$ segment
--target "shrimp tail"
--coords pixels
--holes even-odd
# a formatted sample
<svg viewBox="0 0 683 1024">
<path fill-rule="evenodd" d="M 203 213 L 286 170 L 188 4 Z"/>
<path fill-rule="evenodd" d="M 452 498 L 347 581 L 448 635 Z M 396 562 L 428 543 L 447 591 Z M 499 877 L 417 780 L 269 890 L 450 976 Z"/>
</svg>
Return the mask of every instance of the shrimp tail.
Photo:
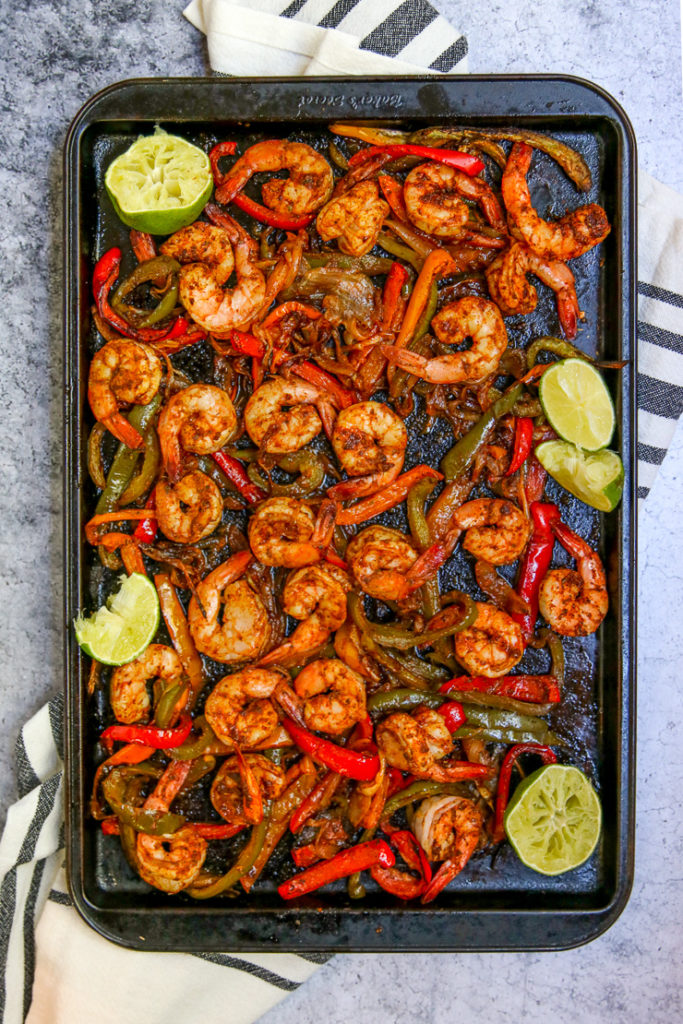
<svg viewBox="0 0 683 1024">
<path fill-rule="evenodd" d="M 428 362 L 427 358 L 416 353 L 408 351 L 392 345 L 379 345 L 380 349 L 383 355 L 393 364 L 397 365 L 401 368 L 417 376 L 421 376 L 427 366 Z"/>
<path fill-rule="evenodd" d="M 116 412 L 101 421 L 106 428 L 118 440 L 132 449 L 136 450 L 144 447 L 145 444 L 144 439 L 139 433 L 120 412 Z"/>
<path fill-rule="evenodd" d="M 563 289 L 556 294 L 556 301 L 559 320 L 563 331 L 567 340 L 573 340 L 576 336 L 578 328 L 578 319 L 583 318 L 583 314 L 579 308 L 577 296 L 573 289 Z"/>
</svg>

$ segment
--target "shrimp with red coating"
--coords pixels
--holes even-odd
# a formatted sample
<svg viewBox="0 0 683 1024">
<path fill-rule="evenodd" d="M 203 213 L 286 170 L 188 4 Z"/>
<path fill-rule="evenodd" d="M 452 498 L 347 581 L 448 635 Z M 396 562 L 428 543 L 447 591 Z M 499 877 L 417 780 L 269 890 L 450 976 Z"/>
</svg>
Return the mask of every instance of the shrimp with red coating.
<svg viewBox="0 0 683 1024">
<path fill-rule="evenodd" d="M 553 524 L 553 530 L 560 542 L 575 559 L 577 568 L 561 567 L 550 570 L 542 581 L 539 593 L 539 607 L 542 615 L 554 631 L 564 636 L 585 636 L 596 632 L 608 612 L 609 603 L 604 567 L 599 555 L 580 537 L 562 523 Z"/>
<path fill-rule="evenodd" d="M 244 826 L 258 824 L 264 817 L 263 799 L 274 800 L 280 796 L 286 785 L 285 771 L 262 754 L 254 753 L 240 753 L 226 758 L 215 775 L 210 792 L 211 803 L 220 816 L 231 824 Z"/>
<path fill-rule="evenodd" d="M 285 665 L 295 664 L 322 646 L 346 619 L 347 611 L 346 593 L 352 588 L 345 571 L 326 563 L 319 563 L 298 569 L 289 576 L 283 590 L 282 610 L 300 622 L 291 635 L 279 646 L 261 658 L 259 664 L 264 665 L 276 664 Z"/>
<path fill-rule="evenodd" d="M 289 692 L 289 681 L 285 674 L 275 670 L 257 667 L 247 667 L 231 675 L 223 677 L 216 685 L 207 698 L 205 706 L 205 717 L 218 739 L 229 745 L 237 744 L 241 747 L 253 747 L 262 744 L 278 733 L 279 713 L 274 702 L 281 692 Z"/>
<path fill-rule="evenodd" d="M 249 543 L 256 558 L 264 565 L 297 568 L 317 562 L 323 557 L 332 540 L 336 511 L 336 507 L 332 501 L 323 502 L 316 514 L 309 505 L 297 499 L 285 497 L 275 497 L 262 502 L 249 520 L 248 531 Z"/>
<path fill-rule="evenodd" d="M 408 215 L 411 221 L 418 229 L 439 238 L 456 239 L 462 236 L 465 231 L 470 215 L 466 200 L 478 202 L 489 224 L 498 228 L 504 227 L 504 219 L 498 200 L 489 185 L 482 178 L 472 177 L 446 165 L 430 162 L 414 167 L 406 177 L 403 194 Z"/>
<path fill-rule="evenodd" d="M 455 634 L 454 639 L 454 651 L 456 659 L 470 674 L 493 678 L 505 675 L 522 659 L 525 647 L 521 626 L 505 612 L 483 602 L 476 602 L 477 618 L 472 625 Z"/>
<path fill-rule="evenodd" d="M 421 707 L 411 713 L 398 712 L 390 714 L 376 725 L 375 738 L 379 750 L 389 765 L 420 778 L 443 782 L 457 781 L 463 777 L 461 766 L 448 764 L 442 760 L 453 753 L 453 740 L 443 717 L 434 709 Z"/>
<path fill-rule="evenodd" d="M 224 664 L 237 664 L 258 658 L 266 649 L 271 640 L 271 627 L 268 613 L 260 597 L 243 575 L 252 559 L 251 552 L 241 551 L 232 556 L 205 577 L 197 586 L 188 607 L 188 624 L 198 651 Z"/>
<path fill-rule="evenodd" d="M 307 728 L 333 735 L 341 734 L 363 719 L 367 714 L 365 685 L 362 677 L 347 666 L 344 662 L 334 658 L 323 658 L 311 662 L 298 673 L 294 681 L 294 691 L 303 702 L 303 717 Z"/>
<path fill-rule="evenodd" d="M 142 832 L 137 834 L 136 849 L 137 868 L 144 881 L 163 892 L 175 894 L 190 886 L 198 876 L 204 863 L 208 848 L 207 842 L 189 822 L 170 835 L 155 836 Z M 144 803 L 144 809 L 167 812 L 186 779 L 191 766 L 191 761 L 173 760 L 165 770 L 153 792 Z"/>
<path fill-rule="evenodd" d="M 164 406 L 159 419 L 158 432 L 163 464 L 172 481 L 180 476 L 183 450 L 198 454 L 209 454 L 220 450 L 232 436 L 237 426 L 237 417 L 231 399 L 224 390 L 211 384 L 197 383 L 183 389 L 172 396 Z"/>
<path fill-rule="evenodd" d="M 435 796 L 421 802 L 414 816 L 411 828 L 430 861 L 443 863 L 426 887 L 421 899 L 422 904 L 432 901 L 438 894 L 465 866 L 479 845 L 482 838 L 484 822 L 481 812 L 473 800 L 455 796 Z"/>
<path fill-rule="evenodd" d="M 375 245 L 383 223 L 390 211 L 389 205 L 380 197 L 376 181 L 365 180 L 358 183 L 347 192 L 330 200 L 318 214 L 316 224 L 318 232 L 325 242 L 337 239 L 337 244 L 340 251 L 350 256 L 361 257 L 370 251 Z"/>
<path fill-rule="evenodd" d="M 227 204 L 241 191 L 252 176 L 258 173 L 288 171 L 290 176 L 283 178 L 272 178 L 264 183 L 261 190 L 263 203 L 272 210 L 295 217 L 311 214 L 320 209 L 330 197 L 334 183 L 332 169 L 324 157 L 308 144 L 284 140 L 270 139 L 254 144 L 237 160 L 216 190 L 215 197 L 217 202 Z"/>
<path fill-rule="evenodd" d="M 407 431 L 402 419 L 383 402 L 367 401 L 351 405 L 340 411 L 336 419 L 332 435 L 332 445 L 340 465 L 348 475 L 354 479 L 343 481 L 328 489 L 329 496 L 337 501 L 374 494 L 394 481 L 403 467 L 407 442 Z"/>
<path fill-rule="evenodd" d="M 376 524 L 368 527 L 352 538 L 347 548 L 346 556 L 353 579 L 363 591 L 373 597 L 384 601 L 399 600 L 404 594 L 406 575 L 418 558 L 418 552 L 405 535 L 399 531 Z"/>
<path fill-rule="evenodd" d="M 157 523 L 163 534 L 172 541 L 182 544 L 193 544 L 212 533 L 221 521 L 223 510 L 223 501 L 219 488 L 210 477 L 198 470 L 193 470 L 182 477 L 175 483 L 162 479 L 157 482 L 154 493 Z"/>
<path fill-rule="evenodd" d="M 183 667 L 179 657 L 173 648 L 162 644 L 150 644 L 139 658 L 113 669 L 110 681 L 110 703 L 117 721 L 126 724 L 148 722 L 151 709 L 151 701 L 148 689 L 148 682 L 158 679 L 168 682 L 180 680 L 183 676 Z"/>
<path fill-rule="evenodd" d="M 571 340 L 577 335 L 578 319 L 583 318 L 583 314 L 579 308 L 573 273 L 563 261 L 543 259 L 521 242 L 515 241 L 508 249 L 495 259 L 485 271 L 490 296 L 505 316 L 530 314 L 536 308 L 538 297 L 535 287 L 528 281 L 527 274 L 532 273 L 555 292 L 559 320 L 566 337 Z"/>
<path fill-rule="evenodd" d="M 88 400 L 93 414 L 118 440 L 134 449 L 142 447 L 144 443 L 143 438 L 121 413 L 120 408 L 125 405 L 144 405 L 150 402 L 158 392 L 162 378 L 162 364 L 159 357 L 150 346 L 136 341 L 123 338 L 109 341 L 96 352 L 90 365 L 88 380 Z"/>
<path fill-rule="evenodd" d="M 283 454 L 298 451 L 312 441 L 322 430 L 323 424 L 315 406 L 331 407 L 329 397 L 319 388 L 303 380 L 290 380 L 275 375 L 256 388 L 247 402 L 244 411 L 245 428 L 251 439 L 260 447 L 261 451 L 274 454 Z"/>
</svg>

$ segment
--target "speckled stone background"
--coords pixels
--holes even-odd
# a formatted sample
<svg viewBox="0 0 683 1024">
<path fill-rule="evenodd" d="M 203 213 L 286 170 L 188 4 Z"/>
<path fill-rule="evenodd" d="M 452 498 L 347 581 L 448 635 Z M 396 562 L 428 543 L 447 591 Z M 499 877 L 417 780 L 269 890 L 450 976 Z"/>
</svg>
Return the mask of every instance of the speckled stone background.
<svg viewBox="0 0 683 1024">
<path fill-rule="evenodd" d="M 204 39 L 182 17 L 183 0 L 66 0 L 62 3 L 7 1 L 0 5 L 0 198 L 0 294 L 3 310 L 0 338 L 0 608 L 0 826 L 13 796 L 13 746 L 20 723 L 61 687 L 61 401 L 62 148 L 68 125 L 83 102 L 101 87 L 128 77 L 207 74 Z M 638 816 L 635 884 L 629 906 L 609 932 L 583 949 L 555 954 L 340 956 L 261 1020 L 261 1024 L 390 1024 L 417 1020 L 440 1024 L 459 1019 L 494 1024 L 513 1019 L 532 1024 L 683 1020 L 682 812 L 683 758 L 681 741 L 683 634 L 680 611 L 683 600 L 680 517 L 683 494 L 683 432 L 680 428 L 640 518 L 640 585 L 638 759 Z M 681 130 L 681 41 L 679 0 L 510 0 L 474 4 L 460 0 L 432 0 L 469 38 L 471 72 L 551 72 L 575 74 L 601 84 L 623 104 L 636 129 L 641 167 L 683 192 L 683 134 Z"/>
</svg>

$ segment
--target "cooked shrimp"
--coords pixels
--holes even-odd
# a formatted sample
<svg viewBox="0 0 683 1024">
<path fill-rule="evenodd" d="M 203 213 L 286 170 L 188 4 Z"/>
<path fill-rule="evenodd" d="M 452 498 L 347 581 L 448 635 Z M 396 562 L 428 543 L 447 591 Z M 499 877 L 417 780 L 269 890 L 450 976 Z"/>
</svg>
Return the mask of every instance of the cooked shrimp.
<svg viewBox="0 0 683 1024">
<path fill-rule="evenodd" d="M 304 701 L 303 714 L 306 726 L 310 729 L 338 736 L 366 717 L 367 712 L 365 684 L 362 678 L 342 661 L 330 658 L 323 658 L 309 663 L 294 679 L 294 691 Z"/>
<path fill-rule="evenodd" d="M 208 696 L 205 706 L 205 717 L 218 739 L 227 744 L 238 744 L 244 747 L 259 745 L 278 730 L 278 712 L 272 700 L 280 688 L 288 688 L 288 678 L 278 671 L 255 667 L 250 667 L 224 677 L 219 681 Z"/>
<path fill-rule="evenodd" d="M 433 383 L 453 384 L 468 381 L 480 381 L 495 373 L 508 344 L 507 332 L 500 311 L 495 303 L 477 296 L 466 296 L 443 307 L 430 323 L 435 335 L 444 344 L 461 344 L 471 337 L 472 343 L 469 349 L 450 354 L 430 358 L 393 346 L 382 346 L 383 353 L 394 363 L 416 376 Z"/>
<path fill-rule="evenodd" d="M 448 766 L 439 762 L 453 751 L 452 737 L 441 715 L 433 709 L 421 707 L 410 714 L 401 712 L 390 714 L 377 725 L 375 735 L 377 745 L 389 765 L 411 773 L 418 778 L 432 779 L 436 781 L 450 781 Z"/>
<path fill-rule="evenodd" d="M 400 473 L 403 466 L 407 441 L 407 431 L 402 419 L 384 403 L 368 401 L 354 404 L 340 411 L 336 419 L 331 440 L 336 456 L 345 472 L 356 479 L 344 481 L 329 488 L 328 495 L 338 501 L 372 494 L 391 483 Z"/>
<path fill-rule="evenodd" d="M 335 652 L 339 658 L 352 669 L 367 680 L 376 683 L 382 679 L 376 664 L 362 646 L 362 635 L 360 630 L 349 618 L 336 630 L 333 641 Z"/>
<path fill-rule="evenodd" d="M 384 601 L 397 600 L 403 595 L 405 583 L 405 575 L 417 559 L 418 553 L 405 535 L 397 530 L 378 525 L 372 525 L 363 530 L 351 540 L 347 548 L 346 556 L 354 580 L 363 591 L 373 597 Z"/>
<path fill-rule="evenodd" d="M 141 833 L 137 835 L 136 850 L 139 873 L 147 883 L 167 893 L 177 893 L 191 885 L 199 873 L 205 861 L 208 846 L 206 841 L 191 824 L 185 824 L 171 835 L 157 836 Z M 170 763 L 159 780 L 152 794 L 148 797 L 143 806 L 148 810 L 168 811 L 188 775 L 192 762 L 177 760 Z"/>
<path fill-rule="evenodd" d="M 578 257 L 604 240 L 611 230 L 604 208 L 594 203 L 578 208 L 557 221 L 549 222 L 540 218 L 532 204 L 526 176 L 530 166 L 533 151 L 531 147 L 524 143 L 517 142 L 512 146 L 501 181 L 502 196 L 507 213 L 508 227 L 514 237 L 526 243 L 536 254 L 545 259 L 566 261 Z"/>
<path fill-rule="evenodd" d="M 227 205 L 255 173 L 289 171 L 289 177 L 268 180 L 262 187 L 262 200 L 270 209 L 293 216 L 302 216 L 314 213 L 329 199 L 333 186 L 333 174 L 330 166 L 323 156 L 311 147 L 303 143 L 272 139 L 260 142 L 248 148 L 235 163 L 214 195 L 217 202 Z"/>
<path fill-rule="evenodd" d="M 213 532 L 221 520 L 223 509 L 223 500 L 219 488 L 210 477 L 197 469 L 186 474 L 175 484 L 160 479 L 155 486 L 155 501 L 158 526 L 165 536 L 176 543 L 193 544 Z"/>
<path fill-rule="evenodd" d="M 313 652 L 327 641 L 332 633 L 345 621 L 347 610 L 346 594 L 351 587 L 349 579 L 343 571 L 324 563 L 307 566 L 297 570 L 290 575 L 283 590 L 282 603 L 283 611 L 301 622 L 283 644 L 271 651 L 260 660 L 261 665 L 276 664 L 286 665 L 293 664 Z"/>
<path fill-rule="evenodd" d="M 163 408 L 159 418 L 158 433 L 163 463 L 171 479 L 177 479 L 180 472 L 183 449 L 198 454 L 207 454 L 217 451 L 225 445 L 235 431 L 237 419 L 233 405 L 227 393 L 214 385 L 199 383 L 190 386 L 172 396 Z"/>
<path fill-rule="evenodd" d="M 138 432 L 119 411 L 123 404 L 148 404 L 159 390 L 162 378 L 162 362 L 152 348 L 139 342 L 122 338 L 108 342 L 96 352 L 90 365 L 88 381 L 88 400 L 93 414 L 118 440 L 132 448 L 139 448 L 145 443 Z"/>
<path fill-rule="evenodd" d="M 244 422 L 248 435 L 264 452 L 279 454 L 298 451 L 315 438 L 323 427 L 315 406 L 320 404 L 329 405 L 329 400 L 319 388 L 302 380 L 288 380 L 278 375 L 265 382 L 253 392 L 244 409 Z"/>
<path fill-rule="evenodd" d="M 220 767 L 213 781 L 210 792 L 211 803 L 219 815 L 231 824 L 240 825 L 257 824 L 263 817 L 263 798 L 270 800 L 279 798 L 286 785 L 285 773 L 282 768 L 263 755 L 255 753 L 247 753 L 242 756 L 242 761 L 237 755 L 228 757 Z M 260 809 L 260 815 L 253 812 L 254 804 Z"/>
<path fill-rule="evenodd" d="M 530 522 L 518 507 L 508 500 L 495 498 L 479 498 L 465 503 L 453 515 L 451 521 L 452 526 L 467 531 L 461 546 L 476 558 L 494 565 L 508 564 L 516 560 L 523 552 L 530 536 L 531 526 Z"/>
<path fill-rule="evenodd" d="M 555 292 L 559 320 L 565 335 L 569 340 L 576 336 L 578 319 L 583 317 L 575 290 L 574 276 L 568 266 L 560 261 L 543 259 L 521 242 L 513 242 L 485 271 L 490 296 L 497 305 L 504 316 L 523 315 L 533 312 L 537 304 L 537 293 L 535 288 L 527 279 L 527 274 L 532 273 Z"/>
<path fill-rule="evenodd" d="M 487 183 L 480 178 L 469 176 L 453 168 L 440 164 L 431 162 L 414 167 L 406 177 L 403 194 L 408 215 L 413 224 L 422 231 L 441 238 L 456 239 L 462 235 L 469 219 L 469 209 L 464 199 L 477 201 L 490 225 L 498 227 L 504 226 L 504 219 L 497 198 Z"/>
<path fill-rule="evenodd" d="M 248 530 L 249 542 L 255 556 L 264 565 L 297 568 L 319 561 L 332 540 L 336 510 L 334 502 L 322 502 L 317 517 L 310 507 L 298 499 L 283 497 L 277 497 L 263 501 L 249 521 Z"/>
<path fill-rule="evenodd" d="M 553 529 L 561 543 L 577 562 L 576 570 L 565 567 L 550 570 L 542 581 L 539 594 L 539 606 L 541 613 L 554 631 L 565 636 L 585 636 L 595 632 L 605 617 L 609 604 L 604 567 L 598 554 L 581 538 L 562 524 L 557 524 Z"/>
<path fill-rule="evenodd" d="M 160 247 L 160 252 L 187 266 L 180 273 L 181 281 L 189 266 L 198 263 L 212 268 L 213 277 L 218 285 L 224 285 L 230 277 L 235 267 L 235 261 L 231 241 L 231 234 L 224 227 L 197 221 L 171 235 Z"/>
<path fill-rule="evenodd" d="M 478 614 L 474 624 L 455 634 L 454 641 L 455 658 L 470 674 L 494 678 L 507 674 L 521 659 L 524 653 L 524 643 L 522 629 L 508 614 L 482 602 L 476 602 Z"/>
<path fill-rule="evenodd" d="M 376 181 L 365 180 L 360 182 L 349 191 L 329 201 L 318 214 L 316 225 L 318 232 L 325 242 L 338 238 L 338 247 L 340 251 L 351 256 L 360 257 L 369 252 L 375 245 L 383 223 L 390 211 L 389 205 L 380 197 Z"/>
<path fill-rule="evenodd" d="M 129 724 L 148 721 L 151 708 L 151 702 L 147 684 L 152 680 L 159 679 L 166 681 L 180 679 L 183 675 L 183 666 L 178 656 L 173 648 L 160 644 L 150 644 L 138 658 L 113 670 L 110 681 L 110 704 L 118 722 Z"/>
<path fill-rule="evenodd" d="M 426 799 L 419 805 L 412 822 L 412 829 L 419 843 L 430 861 L 444 861 L 431 880 L 422 896 L 421 903 L 429 903 L 463 869 L 479 844 L 483 830 L 483 819 L 480 810 L 472 800 L 455 796 L 439 796 Z"/>
<path fill-rule="evenodd" d="M 220 565 L 199 583 L 189 605 L 188 612 L 189 628 L 198 650 L 217 661 L 227 664 L 247 662 L 259 657 L 267 647 L 271 639 L 271 629 L 267 611 L 259 596 L 246 579 L 241 578 L 251 559 L 251 553 L 242 551 L 237 553 Z"/>
</svg>

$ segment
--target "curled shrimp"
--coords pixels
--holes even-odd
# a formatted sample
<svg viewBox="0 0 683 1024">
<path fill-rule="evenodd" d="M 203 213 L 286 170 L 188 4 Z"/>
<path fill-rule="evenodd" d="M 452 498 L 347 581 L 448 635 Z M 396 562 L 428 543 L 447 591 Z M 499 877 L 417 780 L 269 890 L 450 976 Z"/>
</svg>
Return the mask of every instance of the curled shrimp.
<svg viewBox="0 0 683 1024">
<path fill-rule="evenodd" d="M 230 257 L 226 254 L 221 262 L 196 262 L 196 248 L 191 240 L 184 248 L 187 237 L 181 233 L 189 229 L 183 229 L 161 246 L 162 251 L 184 264 L 179 275 L 179 300 L 195 322 L 218 336 L 226 336 L 230 330 L 248 324 L 262 307 L 266 292 L 266 282 L 263 272 L 255 265 L 258 258 L 258 248 L 251 236 L 226 214 L 221 214 L 220 225 L 206 225 L 216 231 L 221 231 L 225 246 L 230 248 Z M 234 289 L 226 289 L 225 271 L 233 257 L 237 283 Z"/>
<path fill-rule="evenodd" d="M 208 846 L 206 841 L 191 824 L 185 824 L 171 835 L 161 836 L 138 833 L 136 844 L 137 864 L 140 875 L 150 885 L 166 893 L 177 893 L 191 885 L 200 872 L 206 857 Z M 168 765 L 153 792 L 145 801 L 144 808 L 150 810 L 168 811 L 184 782 L 190 769 L 191 761 L 174 760 Z"/>
<path fill-rule="evenodd" d="M 565 636 L 585 636 L 595 632 L 607 614 L 609 604 L 604 567 L 598 554 L 579 536 L 559 522 L 553 529 L 560 542 L 576 560 L 577 566 L 576 570 L 565 567 L 550 570 L 542 581 L 539 594 L 539 606 L 541 613 L 554 631 Z"/>
<path fill-rule="evenodd" d="M 522 511 L 514 504 L 508 500 L 495 498 L 482 498 L 470 500 L 460 507 L 451 518 L 452 527 L 467 531 L 461 546 L 476 558 L 494 565 L 508 564 L 516 560 L 524 551 L 531 532 L 531 524 Z"/>
<path fill-rule="evenodd" d="M 243 747 L 251 747 L 261 744 L 278 731 L 279 717 L 273 700 L 281 688 L 288 689 L 288 678 L 278 671 L 255 667 L 249 667 L 221 679 L 208 696 L 205 706 L 205 718 L 220 741 L 226 744 L 237 744 Z"/>
<path fill-rule="evenodd" d="M 477 616 L 474 624 L 455 634 L 454 641 L 454 650 L 456 659 L 470 674 L 493 678 L 505 675 L 520 661 L 524 653 L 524 643 L 522 629 L 507 613 L 485 603 L 476 602 Z"/>
<path fill-rule="evenodd" d="M 249 543 L 256 558 L 264 565 L 297 568 L 319 561 L 332 540 L 336 510 L 334 502 L 322 502 L 317 516 L 310 507 L 298 499 L 283 497 L 276 497 L 264 501 L 249 520 L 248 531 Z"/>
<path fill-rule="evenodd" d="M 294 679 L 294 691 L 303 701 L 303 715 L 306 726 L 310 729 L 338 736 L 366 717 L 367 712 L 365 684 L 362 678 L 342 661 L 331 658 L 324 658 L 310 662 Z"/>
<path fill-rule="evenodd" d="M 93 414 L 118 440 L 134 449 L 142 447 L 144 441 L 139 433 L 120 412 L 121 405 L 136 404 L 143 405 L 149 403 L 159 390 L 162 378 L 162 362 L 152 348 L 139 342 L 122 338 L 109 341 L 95 353 L 89 368 L 88 387 L 88 400 Z"/>
<path fill-rule="evenodd" d="M 278 375 L 265 382 L 253 392 L 244 409 L 244 422 L 248 435 L 264 452 L 278 454 L 299 451 L 319 434 L 323 425 L 315 407 L 320 404 L 328 405 L 329 401 L 319 388 L 302 380 L 288 380 Z"/>
<path fill-rule="evenodd" d="M 339 250 L 348 255 L 358 257 L 365 255 L 374 247 L 384 221 L 390 211 L 389 205 L 380 197 L 376 181 L 365 180 L 360 182 L 347 192 L 330 200 L 318 214 L 316 225 L 318 232 L 325 242 L 337 238 Z"/>
<path fill-rule="evenodd" d="M 421 778 L 444 782 L 451 781 L 453 777 L 447 765 L 439 762 L 454 751 L 452 737 L 441 715 L 435 710 L 425 707 L 421 707 L 410 714 L 401 712 L 390 714 L 377 725 L 375 735 L 377 746 L 389 765 Z"/>
<path fill-rule="evenodd" d="M 419 843 L 430 861 L 443 862 L 427 886 L 421 898 L 423 904 L 432 901 L 438 894 L 465 866 L 479 844 L 483 833 L 483 818 L 480 810 L 472 800 L 455 796 L 429 797 L 420 803 L 412 822 L 412 829 Z"/>
<path fill-rule="evenodd" d="M 464 199 L 476 201 L 490 224 L 496 227 L 504 227 L 504 219 L 498 200 L 489 185 L 480 178 L 469 176 L 453 168 L 440 164 L 431 162 L 414 167 L 406 177 L 403 194 L 408 215 L 413 224 L 422 231 L 441 238 L 456 239 L 464 233 L 469 217 L 469 209 Z"/>
<path fill-rule="evenodd" d="M 235 431 L 237 418 L 232 402 L 226 392 L 214 385 L 199 383 L 193 384 L 172 396 L 163 408 L 159 420 L 158 431 L 162 460 L 171 480 L 177 479 L 180 473 L 183 449 L 198 454 L 207 454 L 217 451 L 225 445 Z"/>
<path fill-rule="evenodd" d="M 283 590 L 282 603 L 283 611 L 299 621 L 299 625 L 285 642 L 261 658 L 260 665 L 278 664 L 283 665 L 295 664 L 302 658 L 317 650 L 346 619 L 347 609 L 346 595 L 350 587 L 350 582 L 344 571 L 326 563 L 306 566 L 293 572 L 289 577 Z"/>
<path fill-rule="evenodd" d="M 604 240 L 611 230 L 604 208 L 595 203 L 580 207 L 554 222 L 543 220 L 533 207 L 526 176 L 530 166 L 533 151 L 531 147 L 524 143 L 517 142 L 512 146 L 501 181 L 502 196 L 507 213 L 508 227 L 514 237 L 526 243 L 532 251 L 544 259 L 565 261 L 578 257 Z"/>
<path fill-rule="evenodd" d="M 578 321 L 583 315 L 578 304 L 573 273 L 566 264 L 558 260 L 550 260 L 540 257 L 521 242 L 513 242 L 509 248 L 494 260 L 485 271 L 490 296 L 505 316 L 530 314 L 536 308 L 538 296 L 535 288 L 527 279 L 527 274 L 532 273 L 555 292 L 559 320 L 566 337 L 571 340 L 576 336 Z"/>
<path fill-rule="evenodd" d="M 378 525 L 373 525 L 363 530 L 352 539 L 347 548 L 346 557 L 354 580 L 363 591 L 372 597 L 385 601 L 401 599 L 404 592 L 406 574 L 416 561 L 419 554 L 405 535 L 397 530 Z"/>
<path fill-rule="evenodd" d="M 329 199 L 333 186 L 333 176 L 331 167 L 322 155 L 306 144 L 273 139 L 259 142 L 248 148 L 232 167 L 215 193 L 216 202 L 228 204 L 255 173 L 289 171 L 289 177 L 272 179 L 264 183 L 261 190 L 264 204 L 274 211 L 293 216 L 302 216 L 314 213 Z"/>
<path fill-rule="evenodd" d="M 224 664 L 235 664 L 256 659 L 264 652 L 271 640 L 271 627 L 267 611 L 261 599 L 246 579 L 241 578 L 252 558 L 251 553 L 243 551 L 235 554 L 210 573 L 198 585 L 188 607 L 188 624 L 198 651 Z"/>
<path fill-rule="evenodd" d="M 231 240 L 231 234 L 224 227 L 197 221 L 181 229 L 167 239 L 160 247 L 161 253 L 174 259 L 184 265 L 180 272 L 180 283 L 186 277 L 190 266 L 197 264 L 212 268 L 212 274 L 217 284 L 222 286 L 228 281 L 235 267 L 235 260 Z"/>
<path fill-rule="evenodd" d="M 169 646 L 158 644 L 150 644 L 138 658 L 113 670 L 110 681 L 110 703 L 116 719 L 121 723 L 128 724 L 148 721 L 151 708 L 151 702 L 148 690 L 148 682 L 157 679 L 168 681 L 179 679 L 183 676 L 183 666 L 175 650 Z"/>
<path fill-rule="evenodd" d="M 252 753 L 229 756 L 219 768 L 211 786 L 210 797 L 214 809 L 228 822 L 235 825 L 245 825 L 256 824 L 263 819 L 263 798 L 270 800 L 277 799 L 285 789 L 286 782 L 284 770 L 262 754 Z"/>
<path fill-rule="evenodd" d="M 407 441 L 407 431 L 402 419 L 384 403 L 368 401 L 353 404 L 340 411 L 335 422 L 331 440 L 338 461 L 347 474 L 355 479 L 341 482 L 328 489 L 329 496 L 337 501 L 373 494 L 391 483 L 400 473 L 403 466 Z"/>
<path fill-rule="evenodd" d="M 210 477 L 198 470 L 194 470 L 184 475 L 176 484 L 162 479 L 158 481 L 155 488 L 155 500 L 157 523 L 163 534 L 172 541 L 182 544 L 193 544 L 212 533 L 221 521 L 223 510 L 223 500 L 219 488 Z"/>
<path fill-rule="evenodd" d="M 470 349 L 431 358 L 393 346 L 382 345 L 382 352 L 394 363 L 416 376 L 433 383 L 451 384 L 467 381 L 480 381 L 496 372 L 501 358 L 508 345 L 507 331 L 499 309 L 495 303 L 477 296 L 466 296 L 443 307 L 433 319 L 431 325 L 435 335 L 444 344 L 459 345 L 471 338 L 472 342 Z"/>
</svg>

